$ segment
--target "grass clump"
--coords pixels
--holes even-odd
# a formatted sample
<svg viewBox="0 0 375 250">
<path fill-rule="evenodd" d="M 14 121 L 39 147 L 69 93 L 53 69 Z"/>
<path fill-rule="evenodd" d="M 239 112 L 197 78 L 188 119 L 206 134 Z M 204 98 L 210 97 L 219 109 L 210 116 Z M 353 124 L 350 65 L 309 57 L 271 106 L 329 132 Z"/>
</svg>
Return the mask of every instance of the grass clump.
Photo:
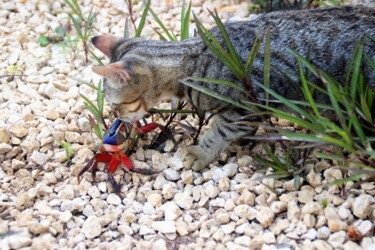
<svg viewBox="0 0 375 250">
<path fill-rule="evenodd" d="M 199 34 L 208 47 L 224 64 L 228 66 L 243 85 L 243 90 L 248 90 L 250 100 L 240 101 L 221 95 L 203 87 L 184 82 L 187 85 L 209 95 L 250 111 L 256 110 L 260 113 L 264 112 L 279 118 L 285 119 L 303 128 L 307 133 L 297 133 L 282 129 L 277 129 L 277 133 L 270 134 L 265 137 L 248 137 L 254 139 L 265 141 L 286 141 L 298 143 L 297 148 L 305 152 L 299 154 L 301 159 L 292 160 L 291 153 L 297 149 L 290 143 L 283 143 L 286 153 L 285 159 L 281 160 L 275 155 L 267 145 L 263 146 L 268 158 L 256 157 L 259 162 L 273 169 L 274 173 L 268 176 L 274 178 L 295 177 L 301 174 L 301 163 L 308 155 L 306 149 L 316 147 L 320 147 L 320 152 L 317 157 L 333 161 L 343 168 L 344 172 L 350 170 L 352 174 L 342 180 L 338 180 L 334 184 L 342 183 L 351 180 L 358 180 L 365 175 L 370 178 L 375 178 L 375 90 L 368 87 L 361 69 L 365 60 L 375 71 L 375 63 L 363 54 L 363 45 L 365 40 L 360 41 L 354 53 L 351 65 L 346 76 L 346 81 L 341 83 L 294 51 L 290 51 L 297 59 L 299 70 L 298 81 L 304 100 L 290 100 L 278 94 L 269 87 L 270 51 L 269 33 L 265 35 L 264 84 L 248 82 L 248 77 L 251 73 L 251 68 L 247 67 L 248 63 L 255 60 L 257 48 L 264 39 L 256 39 L 244 67 L 228 37 L 223 24 L 215 13 L 210 13 L 220 29 L 227 49 L 223 48 L 220 44 L 202 24 L 196 19 Z M 263 104 L 257 102 L 255 93 L 251 91 L 251 84 L 256 84 L 261 88 L 278 103 L 285 105 L 292 113 L 283 111 L 268 105 L 268 96 Z M 230 83 L 215 79 L 194 79 L 239 88 L 234 83 Z M 329 101 L 325 103 L 318 103 L 312 98 L 316 91 L 326 96 Z M 314 74 L 324 85 L 319 86 L 309 81 L 308 76 Z M 331 120 L 323 115 L 327 111 L 331 112 L 337 121 Z"/>
</svg>

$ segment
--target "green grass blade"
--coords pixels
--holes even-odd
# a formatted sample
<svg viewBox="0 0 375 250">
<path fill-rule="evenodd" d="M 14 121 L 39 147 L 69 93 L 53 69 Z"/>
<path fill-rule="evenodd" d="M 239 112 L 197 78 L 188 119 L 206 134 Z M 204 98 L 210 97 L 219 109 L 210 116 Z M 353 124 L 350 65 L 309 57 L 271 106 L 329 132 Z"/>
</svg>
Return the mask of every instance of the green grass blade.
<svg viewBox="0 0 375 250">
<path fill-rule="evenodd" d="M 351 82 L 351 99 L 354 100 L 356 99 L 357 89 L 358 87 L 359 77 L 361 69 L 362 60 L 363 50 L 363 41 L 362 41 L 359 46 L 357 50 L 357 52 L 355 58 L 353 72 Z"/>
<path fill-rule="evenodd" d="M 266 32 L 266 39 L 264 57 L 264 83 L 265 87 L 269 89 L 270 87 L 270 60 L 271 56 L 270 37 L 270 31 L 269 27 L 267 27 Z M 266 91 L 265 96 L 266 102 L 266 106 L 268 106 L 269 102 L 269 93 L 270 92 Z"/>
<path fill-rule="evenodd" d="M 314 113 L 317 118 L 321 118 L 320 112 L 319 111 L 316 105 L 311 93 L 305 77 L 305 73 L 303 72 L 302 63 L 300 60 L 297 60 L 298 65 L 302 84 L 302 89 L 305 99 L 307 100 L 311 107 Z"/>
<path fill-rule="evenodd" d="M 300 115 L 305 117 L 311 121 L 311 122 L 315 122 L 316 119 L 304 110 L 299 107 L 292 102 L 288 99 L 280 95 L 271 89 L 264 86 L 258 83 L 254 83 L 256 84 L 267 92 L 268 92 L 273 96 L 279 100 L 287 106 L 296 112 Z"/>
<path fill-rule="evenodd" d="M 90 49 L 88 50 L 91 55 L 92 55 L 99 65 L 104 65 L 101 59 Z"/>
<path fill-rule="evenodd" d="M 73 23 L 73 25 L 80 39 L 83 39 L 83 35 L 81 27 L 81 23 L 78 19 L 74 18 L 74 16 L 70 14 L 69 15 L 69 16 Z"/>
<path fill-rule="evenodd" d="M 362 178 L 363 174 L 355 174 L 351 176 L 346 178 L 336 180 L 328 184 L 333 185 L 340 185 L 345 184 L 350 181 L 354 181 L 352 182 L 358 181 Z"/>
<path fill-rule="evenodd" d="M 93 84 L 84 80 L 78 78 L 70 77 L 69 78 L 71 79 L 84 84 L 95 90 L 97 90 L 97 87 Z"/>
<path fill-rule="evenodd" d="M 269 156 L 276 166 L 278 166 L 279 170 L 285 170 L 285 166 L 284 165 L 276 156 L 268 146 L 267 144 L 263 144 L 263 147 L 267 154 Z"/>
<path fill-rule="evenodd" d="M 170 33 L 168 29 L 167 29 L 163 23 L 158 17 L 154 11 L 150 8 L 150 10 L 149 10 L 151 14 L 154 19 L 158 24 L 163 31 L 168 37 L 170 41 L 177 41 L 176 37 Z M 159 36 L 160 36 L 160 32 L 157 32 Z M 166 40 L 165 37 L 164 39 Z M 164 37 L 163 35 L 162 37 Z"/>
<path fill-rule="evenodd" d="M 151 0 L 147 0 L 146 5 L 145 3 L 145 8 L 142 14 L 141 19 L 136 31 L 135 37 L 140 37 L 141 34 L 146 20 L 147 14 L 150 8 Z"/>
<path fill-rule="evenodd" d="M 80 96 L 86 101 L 83 103 L 88 105 L 85 105 L 90 111 L 93 115 L 97 117 L 98 116 L 100 116 L 100 113 L 98 109 L 87 97 L 80 93 Z"/>
<path fill-rule="evenodd" d="M 103 94 L 102 81 L 100 80 L 98 84 L 97 91 L 97 105 L 98 105 L 97 107 L 99 112 L 101 116 L 103 115 L 104 99 Z"/>
<path fill-rule="evenodd" d="M 336 94 L 334 93 L 338 93 L 338 91 L 334 83 L 330 82 L 328 82 L 326 87 L 328 92 L 328 95 L 330 99 L 331 104 L 335 111 L 335 115 L 336 115 L 338 119 L 340 124 L 345 131 L 348 132 L 348 128 L 347 125 L 346 120 L 342 112 L 342 110 L 336 98 Z M 342 95 L 341 95 L 342 97 L 344 96 Z"/>
<path fill-rule="evenodd" d="M 224 85 L 228 86 L 229 87 L 237 89 L 244 93 L 247 93 L 242 87 L 237 85 L 234 83 L 228 81 L 217 79 L 207 78 L 191 77 L 192 78 L 187 78 L 192 80 L 204 82 L 217 84 Z"/>
<path fill-rule="evenodd" d="M 252 71 L 253 64 L 256 58 L 256 56 L 260 48 L 261 43 L 262 42 L 258 40 L 260 39 L 259 38 L 257 34 L 256 36 L 249 54 L 245 65 L 245 69 L 249 74 L 250 75 Z"/>
<path fill-rule="evenodd" d="M 240 68 L 242 68 L 242 61 L 235 49 L 229 37 L 223 24 L 216 11 L 214 13 L 209 10 L 209 11 L 211 15 L 214 19 L 216 24 L 220 30 L 228 49 L 230 54 L 233 59 L 234 63 Z"/>
<path fill-rule="evenodd" d="M 229 67 L 229 68 L 236 76 L 236 77 L 242 81 L 245 77 L 245 75 L 241 65 L 238 65 L 235 61 L 212 35 L 201 23 L 193 13 L 197 28 L 199 34 L 206 45 L 225 65 Z"/>
<path fill-rule="evenodd" d="M 192 88 L 210 96 L 214 97 L 218 99 L 226 102 L 241 108 L 248 110 L 252 110 L 249 106 L 245 105 L 240 102 L 229 97 L 218 93 L 214 91 L 199 85 L 198 85 L 186 80 L 181 80 L 180 82 Z"/>
<path fill-rule="evenodd" d="M 192 5 L 190 0 L 189 5 L 187 10 L 185 13 L 185 0 L 183 2 L 181 13 L 181 40 L 183 40 L 189 38 L 189 25 L 190 21 L 191 9 Z"/>
</svg>

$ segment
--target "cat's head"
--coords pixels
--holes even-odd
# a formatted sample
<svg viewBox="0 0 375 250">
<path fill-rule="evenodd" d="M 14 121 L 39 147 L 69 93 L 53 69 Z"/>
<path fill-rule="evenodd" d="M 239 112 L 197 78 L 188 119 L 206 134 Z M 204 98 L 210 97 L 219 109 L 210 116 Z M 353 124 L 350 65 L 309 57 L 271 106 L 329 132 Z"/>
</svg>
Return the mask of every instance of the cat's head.
<svg viewBox="0 0 375 250">
<path fill-rule="evenodd" d="M 149 81 L 152 79 L 152 72 L 143 58 L 137 57 L 136 55 L 130 56 L 118 56 L 124 54 L 124 50 L 127 44 L 134 44 L 139 39 L 125 39 L 118 37 L 107 35 L 92 37 L 92 44 L 108 57 L 111 61 L 109 65 L 95 66 L 92 68 L 94 72 L 104 77 L 104 88 L 105 98 L 120 119 L 131 121 L 135 121 L 141 119 L 147 112 L 150 108 L 156 104 L 157 100 L 152 96 L 152 92 L 149 91 L 150 87 Z"/>
</svg>

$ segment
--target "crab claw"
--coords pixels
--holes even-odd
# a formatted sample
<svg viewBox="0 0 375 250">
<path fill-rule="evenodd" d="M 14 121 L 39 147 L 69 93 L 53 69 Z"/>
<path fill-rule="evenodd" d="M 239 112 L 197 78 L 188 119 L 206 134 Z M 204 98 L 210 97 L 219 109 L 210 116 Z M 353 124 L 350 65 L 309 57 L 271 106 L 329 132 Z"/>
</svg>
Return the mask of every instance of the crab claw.
<svg viewBox="0 0 375 250">
<path fill-rule="evenodd" d="M 156 129 L 157 128 L 161 128 L 159 129 L 164 130 L 164 126 L 161 125 L 157 123 L 152 122 L 152 123 L 147 124 L 143 126 L 138 127 L 137 125 L 136 130 L 136 131 L 141 134 L 143 134 L 151 131 Z"/>
<path fill-rule="evenodd" d="M 130 159 L 124 154 L 122 154 L 121 157 L 121 161 L 126 168 L 130 170 L 133 170 L 134 168 L 134 167 Z"/>
<path fill-rule="evenodd" d="M 119 134 L 120 129 L 123 124 L 123 123 L 120 119 L 116 119 L 107 131 L 103 139 L 103 144 L 115 145 L 119 145 L 123 142 L 125 138 L 124 137 L 120 132 Z"/>
</svg>

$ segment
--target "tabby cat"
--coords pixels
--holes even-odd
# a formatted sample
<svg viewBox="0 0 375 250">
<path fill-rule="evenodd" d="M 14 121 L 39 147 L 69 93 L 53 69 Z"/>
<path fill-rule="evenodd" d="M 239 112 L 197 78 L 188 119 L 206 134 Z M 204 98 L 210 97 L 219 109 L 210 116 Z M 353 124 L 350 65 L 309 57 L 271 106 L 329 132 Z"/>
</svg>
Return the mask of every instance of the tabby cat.
<svg viewBox="0 0 375 250">
<path fill-rule="evenodd" d="M 214 112 L 220 110 L 213 120 L 208 131 L 201 136 L 198 144 L 187 149 L 188 157 L 194 160 L 192 169 L 200 170 L 217 158 L 218 154 L 232 142 L 256 131 L 255 127 L 233 122 L 243 119 L 249 112 L 233 106 L 188 87 L 180 82 L 189 77 L 200 77 L 221 79 L 241 84 L 226 66 L 209 50 L 200 37 L 195 37 L 179 42 L 156 41 L 137 38 L 125 39 L 108 35 L 94 37 L 91 42 L 110 59 L 110 64 L 103 66 L 94 66 L 93 71 L 105 77 L 104 88 L 106 99 L 116 112 L 117 116 L 125 120 L 135 121 L 140 119 L 161 100 L 170 97 L 188 99 L 198 110 Z M 275 12 L 258 16 L 255 20 L 227 23 L 225 28 L 237 52 L 245 63 L 256 36 L 263 33 L 269 26 L 271 39 L 271 78 L 271 88 L 289 99 L 301 99 L 300 91 L 279 70 L 298 72 L 298 67 L 295 57 L 291 55 L 287 48 L 297 51 L 301 55 L 308 58 L 311 62 L 337 79 L 343 81 L 355 48 L 362 37 L 367 36 L 364 52 L 371 60 L 375 61 L 375 9 L 361 6 L 357 7 L 346 6 L 336 8 L 295 11 Z M 194 84 L 200 85 L 232 98 L 239 100 L 241 92 L 223 85 L 206 83 L 195 81 Z M 263 70 L 264 48 L 260 48 L 250 77 L 252 82 L 263 83 Z M 368 83 L 375 88 L 375 75 L 365 60 L 363 70 Z M 212 28 L 211 33 L 223 44 L 225 44 L 218 28 Z M 254 86 L 254 91 L 259 99 L 264 98 L 265 94 L 259 87 Z"/>
</svg>

